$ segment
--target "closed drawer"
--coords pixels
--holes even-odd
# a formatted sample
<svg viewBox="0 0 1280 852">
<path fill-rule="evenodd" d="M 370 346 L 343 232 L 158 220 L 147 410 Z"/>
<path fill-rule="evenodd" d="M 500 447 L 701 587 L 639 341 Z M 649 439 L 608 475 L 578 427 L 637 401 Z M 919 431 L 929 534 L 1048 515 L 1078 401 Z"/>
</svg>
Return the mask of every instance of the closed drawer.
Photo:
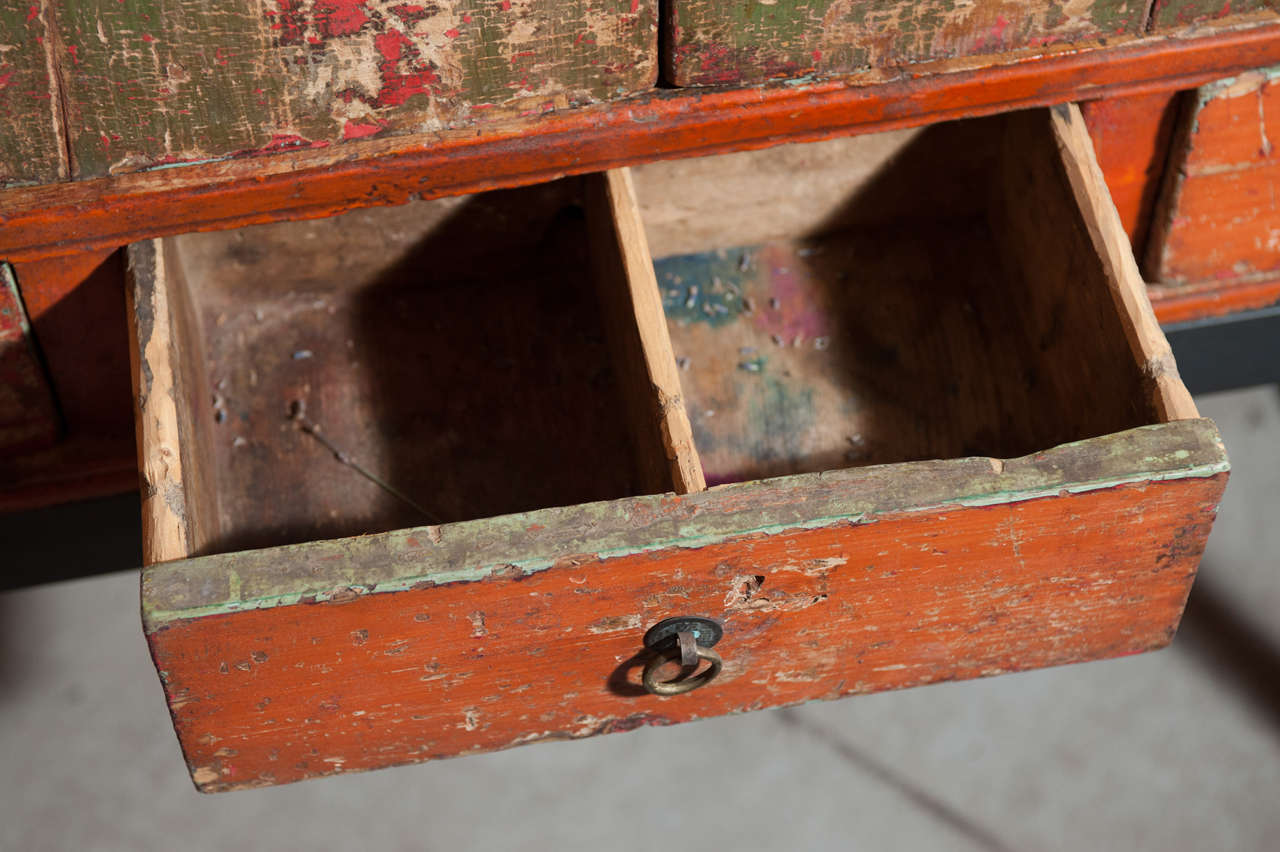
<svg viewBox="0 0 1280 852">
<path fill-rule="evenodd" d="M 144 481 L 144 624 L 189 766 L 200 790 L 228 790 L 768 707 L 1143 651 L 1167 644 L 1176 628 L 1228 471 L 1216 428 L 1197 416 L 1154 319 L 1076 109 L 1064 108 L 854 140 L 650 166 L 510 191 L 343 217 L 144 243 L 131 247 L 140 455 Z M 644 667 L 664 683 L 678 666 L 642 644 L 647 628 L 678 615 L 710 618 L 723 626 L 718 676 L 681 696 L 652 696 L 640 684 Z"/>
</svg>

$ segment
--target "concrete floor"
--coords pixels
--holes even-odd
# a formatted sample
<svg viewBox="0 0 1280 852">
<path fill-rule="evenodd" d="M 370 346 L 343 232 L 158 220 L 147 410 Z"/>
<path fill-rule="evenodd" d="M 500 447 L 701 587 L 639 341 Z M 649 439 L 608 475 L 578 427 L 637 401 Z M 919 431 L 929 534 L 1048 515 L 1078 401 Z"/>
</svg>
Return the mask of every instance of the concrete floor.
<svg viewBox="0 0 1280 852">
<path fill-rule="evenodd" d="M 1220 424 L 1235 463 L 1232 478 L 1184 626 L 1171 650 L 1149 655 L 636 732 L 243 793 L 202 797 L 189 784 L 137 621 L 137 573 L 127 571 L 0 594 L 0 850 L 291 849 L 759 849 L 1280 850 L 1280 606 L 1280 395 L 1271 387 L 1201 398 L 1202 411 Z"/>
</svg>

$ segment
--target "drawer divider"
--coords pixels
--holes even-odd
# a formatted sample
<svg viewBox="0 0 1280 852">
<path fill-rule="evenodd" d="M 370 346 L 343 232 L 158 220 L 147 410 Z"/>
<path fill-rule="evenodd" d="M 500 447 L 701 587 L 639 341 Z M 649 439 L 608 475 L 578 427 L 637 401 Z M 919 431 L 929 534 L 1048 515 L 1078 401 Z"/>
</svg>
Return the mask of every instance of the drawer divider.
<svg viewBox="0 0 1280 852">
<path fill-rule="evenodd" d="M 588 176 L 585 190 L 590 231 L 591 255 L 608 333 L 636 442 L 639 484 L 645 491 L 672 491 L 682 494 L 704 491 L 706 485 L 686 408 L 653 265 L 629 169 L 624 168 Z"/>
</svg>

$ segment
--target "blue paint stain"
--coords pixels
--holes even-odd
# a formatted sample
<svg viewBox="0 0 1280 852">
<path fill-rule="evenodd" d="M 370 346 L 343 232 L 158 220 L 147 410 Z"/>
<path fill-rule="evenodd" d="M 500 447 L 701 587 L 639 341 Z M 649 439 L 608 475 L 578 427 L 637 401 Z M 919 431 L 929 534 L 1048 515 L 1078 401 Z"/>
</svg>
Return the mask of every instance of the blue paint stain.
<svg viewBox="0 0 1280 852">
<path fill-rule="evenodd" d="M 657 260 L 654 265 L 665 313 L 669 319 L 683 323 L 706 322 L 715 328 L 734 322 L 744 310 L 744 292 L 755 271 L 754 250 L 749 248 L 736 248 L 676 256 Z"/>
</svg>

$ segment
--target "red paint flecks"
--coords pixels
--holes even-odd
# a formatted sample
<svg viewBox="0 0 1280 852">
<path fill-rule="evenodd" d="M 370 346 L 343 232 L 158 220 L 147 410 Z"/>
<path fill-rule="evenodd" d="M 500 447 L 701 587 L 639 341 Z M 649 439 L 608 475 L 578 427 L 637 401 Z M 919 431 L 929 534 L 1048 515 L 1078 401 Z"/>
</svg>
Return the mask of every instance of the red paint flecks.
<svg viewBox="0 0 1280 852">
<path fill-rule="evenodd" d="M 278 14 L 279 20 L 272 23 L 271 29 L 281 33 L 278 39 L 281 45 L 301 44 L 307 24 L 306 14 L 302 7 L 304 0 L 274 0 L 279 10 Z M 268 10 L 265 14 L 269 17 L 276 17 L 277 13 Z"/>
<path fill-rule="evenodd" d="M 444 32 L 445 36 L 452 39 L 457 38 L 461 35 L 460 31 L 456 28 L 452 28 Z"/>
<path fill-rule="evenodd" d="M 152 35 L 148 34 L 144 34 L 140 37 L 144 42 L 149 43 L 155 42 L 156 40 Z"/>
<path fill-rule="evenodd" d="M 432 65 L 422 61 L 417 49 L 403 32 L 394 31 L 377 34 L 374 39 L 375 47 L 382 58 L 378 64 L 382 80 L 382 87 L 372 105 L 378 107 L 397 106 L 416 95 L 431 95 L 431 87 L 441 82 Z M 402 66 L 408 66 L 408 73 L 402 70 Z M 352 93 L 345 93 L 349 99 Z"/>
<path fill-rule="evenodd" d="M 814 63 L 819 63 L 822 58 L 822 51 L 818 49 L 814 49 L 812 53 L 812 59 Z"/>
<path fill-rule="evenodd" d="M 638 13 L 639 7 L 639 0 L 631 0 L 630 9 L 630 14 L 634 15 Z"/>
<path fill-rule="evenodd" d="M 510 11 L 511 7 L 511 3 L 510 0 L 502 0 L 501 7 L 502 11 Z"/>
<path fill-rule="evenodd" d="M 370 20 L 365 7 L 365 0 L 321 0 L 315 4 L 314 18 L 317 27 L 325 38 L 355 34 Z"/>
<path fill-rule="evenodd" d="M 31 21 L 39 16 L 39 6 L 33 3 L 29 8 L 28 14 L 26 20 Z"/>
<path fill-rule="evenodd" d="M 0 75 L 0 89 L 8 85 L 13 75 L 13 72 L 8 72 Z"/>
<path fill-rule="evenodd" d="M 345 141 L 367 137 L 375 134 L 381 131 L 385 126 L 374 122 L 367 123 L 348 121 L 344 124 L 343 131 L 343 140 Z"/>
<path fill-rule="evenodd" d="M 406 23 L 412 23 L 430 17 L 434 11 L 418 4 L 404 3 L 392 7 L 388 10 Z"/>
</svg>

